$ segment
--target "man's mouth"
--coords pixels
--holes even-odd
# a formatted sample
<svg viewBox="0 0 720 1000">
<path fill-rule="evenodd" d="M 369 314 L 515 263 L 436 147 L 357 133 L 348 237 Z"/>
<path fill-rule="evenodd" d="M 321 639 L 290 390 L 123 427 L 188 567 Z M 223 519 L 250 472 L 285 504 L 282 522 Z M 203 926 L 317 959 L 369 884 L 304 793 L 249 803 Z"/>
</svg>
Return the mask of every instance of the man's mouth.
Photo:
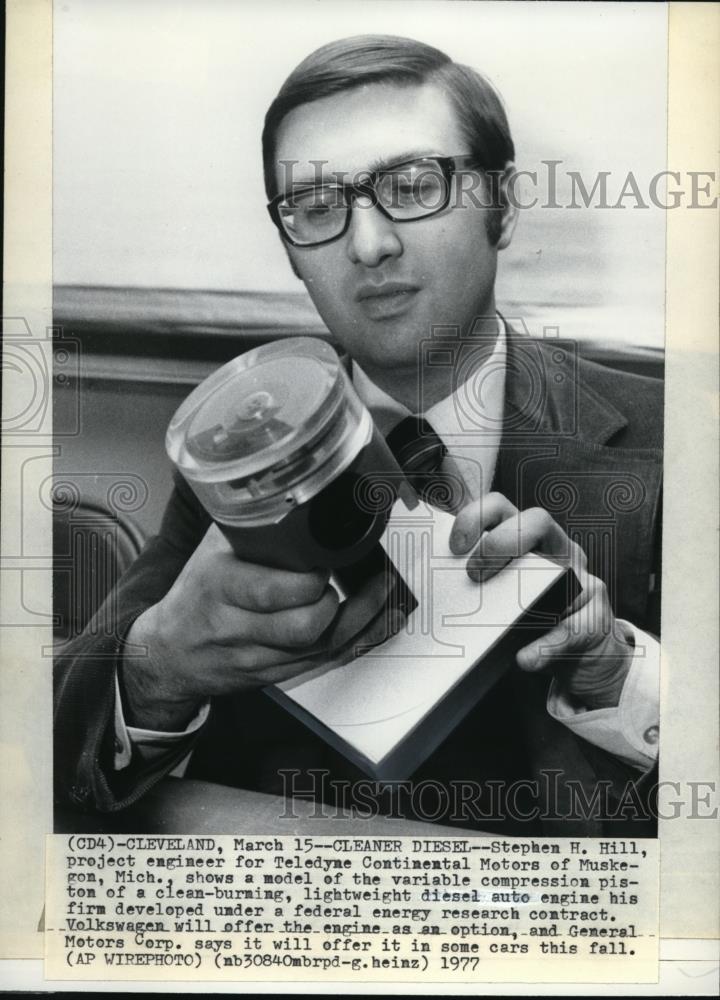
<svg viewBox="0 0 720 1000">
<path fill-rule="evenodd" d="M 419 291 L 418 287 L 404 282 L 392 281 L 388 281 L 376 284 L 365 284 L 357 292 L 356 299 L 367 316 L 373 319 L 379 319 L 388 318 L 400 314 L 410 307 Z"/>
</svg>

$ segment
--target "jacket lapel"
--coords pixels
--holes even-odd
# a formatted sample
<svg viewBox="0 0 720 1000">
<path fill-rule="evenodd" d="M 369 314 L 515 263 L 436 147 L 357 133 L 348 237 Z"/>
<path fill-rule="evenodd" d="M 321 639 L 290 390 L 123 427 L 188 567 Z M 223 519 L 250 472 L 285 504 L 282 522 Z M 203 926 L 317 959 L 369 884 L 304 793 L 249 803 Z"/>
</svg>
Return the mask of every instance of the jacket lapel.
<svg viewBox="0 0 720 1000">
<path fill-rule="evenodd" d="M 616 614 L 645 627 L 662 477 L 662 459 L 659 450 L 611 446 L 613 439 L 621 441 L 628 422 L 624 414 L 597 392 L 591 383 L 592 369 L 579 361 L 572 341 L 537 341 L 508 331 L 505 419 L 493 488 L 505 494 L 520 510 L 536 506 L 546 509 L 587 555 L 590 572 L 606 582 Z"/>
<path fill-rule="evenodd" d="M 661 485 L 662 464 L 660 451 L 612 447 L 613 438 L 621 443 L 629 422 L 624 414 L 596 391 L 591 382 L 592 368 L 579 361 L 574 343 L 567 341 L 536 341 L 508 329 L 506 394 L 504 424 L 493 489 L 506 495 L 520 510 L 539 505 L 548 511 L 587 555 L 589 572 L 605 580 L 616 614 L 644 627 Z M 543 826 L 547 833 L 596 835 L 602 833 L 600 821 L 578 817 L 577 821 L 559 820 L 571 812 L 579 788 L 589 802 L 597 788 L 597 771 L 575 735 L 552 719 L 545 709 L 547 678 L 519 674 L 514 675 L 516 702 L 522 718 L 534 775 L 549 800 Z"/>
</svg>

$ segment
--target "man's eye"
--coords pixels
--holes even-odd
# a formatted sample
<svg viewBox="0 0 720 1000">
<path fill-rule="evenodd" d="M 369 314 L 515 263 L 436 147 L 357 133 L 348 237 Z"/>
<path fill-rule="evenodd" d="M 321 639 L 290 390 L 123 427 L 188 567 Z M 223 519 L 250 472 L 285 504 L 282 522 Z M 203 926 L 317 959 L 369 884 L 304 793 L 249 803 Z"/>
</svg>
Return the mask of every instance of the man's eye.
<svg viewBox="0 0 720 1000">
<path fill-rule="evenodd" d="M 383 179 L 381 194 L 384 202 L 389 206 L 404 207 L 408 206 L 427 207 L 438 198 L 443 188 L 443 177 L 430 169 L 417 172 L 386 175 Z"/>
<path fill-rule="evenodd" d="M 386 189 L 399 196 L 412 194 L 415 186 L 413 179 L 409 177 L 401 175 L 390 175 L 386 180 Z"/>
<path fill-rule="evenodd" d="M 336 206 L 328 204 L 319 204 L 306 206 L 297 210 L 295 214 L 296 225 L 308 228 L 318 229 L 336 225 L 336 221 L 339 214 Z"/>
<path fill-rule="evenodd" d="M 310 189 L 295 192 L 279 207 L 285 229 L 301 241 L 310 242 L 331 237 L 343 228 L 347 209 L 342 196 L 342 191 L 334 188 Z"/>
<path fill-rule="evenodd" d="M 417 184 L 406 180 L 402 180 L 395 183 L 392 189 L 400 198 L 404 198 L 412 196 L 418 188 Z"/>
</svg>

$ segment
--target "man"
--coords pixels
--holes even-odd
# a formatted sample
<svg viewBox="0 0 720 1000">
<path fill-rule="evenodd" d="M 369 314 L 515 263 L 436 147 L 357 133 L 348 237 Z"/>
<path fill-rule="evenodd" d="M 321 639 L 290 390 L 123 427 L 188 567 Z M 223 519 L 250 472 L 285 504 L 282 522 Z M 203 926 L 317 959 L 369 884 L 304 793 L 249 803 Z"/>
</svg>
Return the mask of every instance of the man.
<svg viewBox="0 0 720 1000">
<path fill-rule="evenodd" d="M 409 414 L 423 414 L 448 445 L 453 472 L 465 480 L 466 494 L 450 540 L 479 584 L 515 556 L 534 549 L 572 564 L 583 590 L 559 626 L 518 653 L 518 670 L 502 680 L 413 777 L 418 781 L 475 783 L 484 804 L 493 782 L 514 790 L 511 802 L 502 795 L 482 818 L 467 812 L 459 822 L 517 832 L 600 833 L 597 818 L 572 817 L 572 782 L 591 799 L 599 779 L 636 803 L 657 755 L 657 642 L 643 628 L 658 632 L 656 592 L 662 429 L 661 384 L 582 363 L 575 368 L 563 352 L 517 335 L 496 312 L 494 288 L 498 253 L 509 245 L 518 216 L 513 203 L 514 149 L 503 107 L 487 81 L 428 45 L 380 36 L 337 41 L 313 53 L 290 75 L 268 112 L 262 141 L 269 206 L 291 262 L 336 341 L 353 359 L 355 384 L 385 434 Z M 57 669 L 56 770 L 61 796 L 108 811 L 134 801 L 194 748 L 188 774 L 239 786 L 281 791 L 280 772 L 329 772 L 322 794 L 332 800 L 333 782 L 361 775 L 265 697 L 260 689 L 333 655 L 339 600 L 325 573 L 296 574 L 240 562 L 184 484 L 178 482 L 160 530 L 113 594 L 117 638 L 81 638 Z M 454 329 L 469 342 L 483 347 L 461 381 L 457 366 L 417 364 L 422 346 L 437 327 Z M 479 374 L 493 382 L 479 439 L 454 449 L 462 387 Z M 349 608 L 364 642 L 382 639 L 366 629 L 383 599 L 380 588 Z M 540 810 L 525 809 L 516 789 L 551 774 Z"/>
</svg>

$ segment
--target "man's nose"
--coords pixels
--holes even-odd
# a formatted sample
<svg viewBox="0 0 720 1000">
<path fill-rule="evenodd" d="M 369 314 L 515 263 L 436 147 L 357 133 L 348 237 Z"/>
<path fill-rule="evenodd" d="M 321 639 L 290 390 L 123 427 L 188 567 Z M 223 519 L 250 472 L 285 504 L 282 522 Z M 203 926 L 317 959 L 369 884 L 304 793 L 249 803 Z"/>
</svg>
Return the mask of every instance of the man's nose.
<svg viewBox="0 0 720 1000">
<path fill-rule="evenodd" d="M 368 197 L 361 196 L 355 199 L 348 236 L 347 251 L 349 259 L 354 263 L 361 263 L 368 267 L 377 267 L 387 258 L 398 257 L 403 253 L 403 246 L 397 234 L 395 223 L 382 214 Z"/>
</svg>

